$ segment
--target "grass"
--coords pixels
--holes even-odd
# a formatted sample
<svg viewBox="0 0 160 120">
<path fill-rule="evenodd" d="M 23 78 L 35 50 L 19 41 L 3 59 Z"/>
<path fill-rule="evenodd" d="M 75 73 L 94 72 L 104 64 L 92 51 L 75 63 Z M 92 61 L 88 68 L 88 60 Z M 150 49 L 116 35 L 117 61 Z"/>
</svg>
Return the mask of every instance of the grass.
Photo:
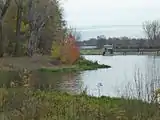
<svg viewBox="0 0 160 120">
<path fill-rule="evenodd" d="M 0 69 L 4 71 L 15 71 L 24 69 L 33 70 L 49 71 L 56 72 L 64 72 L 77 71 L 90 70 L 94 70 L 100 68 L 108 68 L 111 66 L 105 65 L 100 65 L 96 62 L 88 61 L 90 60 L 81 59 L 78 61 L 73 65 L 54 65 L 50 63 L 53 60 L 48 56 L 44 56 L 36 55 L 31 58 L 27 57 L 6 57 L 0 58 Z"/>
<path fill-rule="evenodd" d="M 54 65 L 50 64 L 50 60 L 51 60 L 49 56 L 45 55 L 44 56 L 40 55 L 35 55 L 32 57 L 26 57 L 28 56 L 20 57 L 6 57 L 0 58 L 0 69 L 7 71 L 14 70 L 12 71 L 24 69 L 25 68 L 29 70 L 36 70 L 44 66 L 47 67 L 54 67 Z"/>
<path fill-rule="evenodd" d="M 67 72 L 80 71 L 91 70 L 95 70 L 101 68 L 110 68 L 110 66 L 102 64 L 98 64 L 97 62 L 90 61 L 85 59 L 81 57 L 74 65 L 70 66 L 55 67 L 54 68 L 52 67 L 44 67 L 39 69 L 40 71 L 44 71 L 57 72 Z"/>
<path fill-rule="evenodd" d="M 101 49 L 81 49 L 80 51 L 81 55 L 102 55 L 103 50 Z M 126 55 L 139 55 L 139 52 L 137 52 L 137 49 L 115 49 L 114 55 L 123 55 L 123 51 L 124 53 L 126 50 Z M 152 51 L 150 48 L 148 51 L 143 52 L 143 55 L 160 55 L 160 54 L 159 51 L 158 54 L 156 50 Z"/>
<path fill-rule="evenodd" d="M 151 104 L 143 102 L 139 100 L 132 100 L 121 98 L 117 98 L 105 97 L 103 96 L 99 98 L 85 95 L 86 94 L 75 95 L 71 95 L 66 93 L 49 91 L 42 91 L 38 90 L 34 91 L 28 89 L 24 89 L 22 90 L 17 88 L 17 89 L 15 93 L 15 88 L 5 89 L 6 88 L 2 88 L 0 89 L 1 95 L 1 100 L 0 98 L 1 105 L 0 103 L 1 107 L 0 117 L 2 117 L 2 115 L 6 117 L 12 118 L 12 120 L 23 120 L 21 119 L 30 120 L 28 119 L 37 120 L 108 120 L 106 119 L 113 120 L 158 120 L 160 117 L 159 109 L 156 104 Z"/>
<path fill-rule="evenodd" d="M 21 71 L 25 73 L 20 76 L 20 83 L 15 86 L 6 88 L 5 86 L 0 89 L 0 118 L 4 119 L 19 120 L 159 120 L 160 117 L 159 104 L 154 103 L 148 103 L 140 100 L 134 99 L 107 97 L 103 96 L 99 97 L 88 96 L 85 91 L 78 95 L 73 95 L 63 92 L 54 91 L 50 89 L 43 90 L 33 89 L 31 85 L 30 77 L 24 77 L 29 74 L 29 70 L 26 74 L 26 71 Z M 84 63 L 83 57 L 75 64 L 83 65 Z M 89 62 L 85 61 L 86 64 L 92 64 Z M 12 81 L 15 83 L 16 85 L 16 81 Z"/>
<path fill-rule="evenodd" d="M 80 53 L 83 55 L 102 55 L 102 49 L 84 49 L 80 50 Z"/>
</svg>

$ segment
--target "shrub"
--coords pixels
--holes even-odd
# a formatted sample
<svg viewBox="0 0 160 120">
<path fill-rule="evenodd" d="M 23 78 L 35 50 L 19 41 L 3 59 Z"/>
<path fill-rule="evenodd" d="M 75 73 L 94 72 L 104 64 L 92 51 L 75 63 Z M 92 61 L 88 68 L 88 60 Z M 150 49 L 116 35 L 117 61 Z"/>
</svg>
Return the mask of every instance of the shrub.
<svg viewBox="0 0 160 120">
<path fill-rule="evenodd" d="M 79 50 L 76 45 L 75 39 L 72 35 L 68 35 L 63 41 L 59 42 L 54 41 L 52 45 L 52 49 L 51 54 L 52 58 L 60 60 L 62 63 L 67 64 L 72 64 L 79 58 L 80 54 Z"/>
</svg>

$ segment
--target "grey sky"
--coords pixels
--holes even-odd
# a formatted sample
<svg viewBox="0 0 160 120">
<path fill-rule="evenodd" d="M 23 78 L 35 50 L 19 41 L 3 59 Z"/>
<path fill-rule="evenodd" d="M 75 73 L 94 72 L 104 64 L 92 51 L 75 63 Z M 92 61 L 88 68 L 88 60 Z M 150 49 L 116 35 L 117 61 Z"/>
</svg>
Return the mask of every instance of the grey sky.
<svg viewBox="0 0 160 120">
<path fill-rule="evenodd" d="M 160 19 L 160 12 L 159 14 L 160 8 L 160 0 L 68 0 L 64 3 L 65 17 L 65 18 L 68 22 L 68 24 L 74 27 L 81 28 L 86 28 L 86 29 L 92 26 L 114 25 L 142 25 L 142 24 L 145 20 L 149 20 Z"/>
</svg>

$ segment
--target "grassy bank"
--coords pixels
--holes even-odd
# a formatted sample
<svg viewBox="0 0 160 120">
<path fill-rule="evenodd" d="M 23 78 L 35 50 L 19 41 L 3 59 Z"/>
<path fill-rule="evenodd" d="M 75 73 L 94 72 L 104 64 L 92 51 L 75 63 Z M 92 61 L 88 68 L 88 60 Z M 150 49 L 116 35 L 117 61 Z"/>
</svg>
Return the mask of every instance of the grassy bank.
<svg viewBox="0 0 160 120">
<path fill-rule="evenodd" d="M 100 65 L 96 62 L 91 62 L 93 61 L 86 60 L 82 58 L 77 61 L 74 65 L 53 65 L 51 62 L 52 60 L 50 56 L 42 56 L 39 55 L 35 56 L 31 57 L 33 58 L 25 57 L 5 57 L 0 59 L 0 70 L 9 71 L 14 71 L 24 69 L 24 68 L 30 70 L 30 71 L 34 70 L 49 71 L 55 72 L 78 71 L 88 70 L 92 70 L 100 68 L 108 68 L 111 66 L 105 65 Z"/>
<path fill-rule="evenodd" d="M 82 49 L 84 50 L 80 50 L 81 55 L 102 55 L 102 49 Z"/>
<path fill-rule="evenodd" d="M 47 91 L 49 92 L 40 91 L 22 90 L 18 90 L 8 89 L 1 88 L 0 90 L 2 99 L 0 99 L 1 105 L 0 117 L 8 117 L 13 119 L 11 120 L 20 120 L 24 119 L 27 120 L 31 119 L 38 120 L 158 120 L 160 117 L 159 108 L 154 104 L 150 104 L 137 100 L 129 100 L 121 98 L 100 97 L 100 98 L 88 96 L 84 94 L 80 95 L 70 95 L 66 93 Z"/>
<path fill-rule="evenodd" d="M 98 64 L 97 62 L 90 61 L 85 59 L 81 57 L 74 65 L 70 66 L 55 67 L 44 67 L 39 69 L 40 71 L 44 71 L 57 72 L 67 72 L 80 71 L 91 70 L 95 70 L 101 68 L 110 68 L 110 66 L 102 64 Z"/>
<path fill-rule="evenodd" d="M 155 51 L 157 50 L 153 50 L 151 49 L 152 50 L 149 49 L 144 51 L 143 54 L 138 52 L 137 53 L 137 49 L 118 49 L 116 50 L 115 48 L 114 55 L 123 55 L 124 52 L 126 56 L 127 55 L 152 55 L 152 56 L 156 55 L 160 55 L 160 52 Z M 81 55 L 102 55 L 102 49 L 83 49 L 81 50 L 80 51 Z"/>
</svg>

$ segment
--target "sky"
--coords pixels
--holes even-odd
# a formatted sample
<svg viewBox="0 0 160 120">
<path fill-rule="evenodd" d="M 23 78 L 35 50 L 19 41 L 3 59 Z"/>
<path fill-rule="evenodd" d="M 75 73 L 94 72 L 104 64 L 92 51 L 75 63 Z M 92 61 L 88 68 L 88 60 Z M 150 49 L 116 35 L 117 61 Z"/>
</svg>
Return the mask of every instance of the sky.
<svg viewBox="0 0 160 120">
<path fill-rule="evenodd" d="M 142 23 L 147 20 L 159 20 L 160 18 L 160 0 L 66 0 L 63 2 L 64 12 L 64 16 L 70 26 L 74 27 L 81 31 L 87 39 L 87 34 L 91 34 L 90 37 L 92 37 L 92 35 L 105 34 L 103 33 L 107 34 L 108 32 L 108 36 L 123 36 L 125 35 L 131 37 L 136 37 L 134 36 L 140 37 L 142 33 Z M 94 30 L 93 28 L 94 25 Z M 117 29 L 118 26 L 118 31 Z"/>
</svg>

